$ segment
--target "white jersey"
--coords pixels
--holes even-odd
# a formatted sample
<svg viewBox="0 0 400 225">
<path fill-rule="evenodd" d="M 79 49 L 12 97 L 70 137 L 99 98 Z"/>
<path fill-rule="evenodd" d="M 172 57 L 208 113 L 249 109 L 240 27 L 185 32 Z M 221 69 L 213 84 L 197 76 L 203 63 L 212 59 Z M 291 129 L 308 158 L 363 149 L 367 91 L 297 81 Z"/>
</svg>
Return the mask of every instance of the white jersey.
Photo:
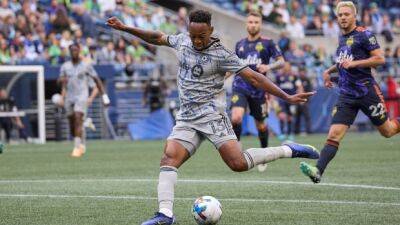
<svg viewBox="0 0 400 225">
<path fill-rule="evenodd" d="M 69 61 L 64 63 L 61 67 L 60 72 L 60 76 L 66 76 L 68 81 L 67 84 L 67 89 L 66 100 L 72 102 L 84 101 L 86 102 L 89 96 L 89 88 L 95 87 L 95 83 L 93 79 L 97 74 L 92 65 L 87 63 L 81 62 L 77 64 L 73 64 L 72 61 Z"/>
<path fill-rule="evenodd" d="M 180 103 L 180 108 L 176 119 L 182 121 L 197 120 L 206 121 L 211 120 L 217 116 L 225 113 L 226 107 L 226 94 L 223 87 L 225 74 L 227 72 L 237 73 L 247 66 L 238 58 L 236 54 L 228 50 L 222 45 L 218 39 L 213 38 L 208 48 L 201 51 L 195 50 L 188 34 L 181 34 L 177 35 L 169 35 L 167 40 L 170 46 L 178 51 L 179 69 L 177 81 Z"/>
</svg>

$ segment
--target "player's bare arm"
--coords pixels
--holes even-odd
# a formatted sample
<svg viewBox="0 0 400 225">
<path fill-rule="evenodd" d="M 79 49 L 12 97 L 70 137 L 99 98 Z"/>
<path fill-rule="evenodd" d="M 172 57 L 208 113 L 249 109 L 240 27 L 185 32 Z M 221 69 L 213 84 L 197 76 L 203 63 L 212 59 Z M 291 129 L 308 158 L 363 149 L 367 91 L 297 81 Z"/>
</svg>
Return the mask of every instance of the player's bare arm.
<svg viewBox="0 0 400 225">
<path fill-rule="evenodd" d="M 372 67 L 376 67 L 384 64 L 385 62 L 384 54 L 382 50 L 380 49 L 376 49 L 370 52 L 371 57 L 367 59 L 361 60 L 350 61 L 346 61 L 342 62 L 339 66 L 345 68 L 345 69 L 349 69 L 357 67 L 368 68 Z"/>
<path fill-rule="evenodd" d="M 114 29 L 123 31 L 131 34 L 135 36 L 140 38 L 146 42 L 150 44 L 157 45 L 164 45 L 168 46 L 167 35 L 159 31 L 145 30 L 139 28 L 126 26 L 122 21 L 115 17 L 112 17 L 107 20 L 106 24 Z"/>
<path fill-rule="evenodd" d="M 331 73 L 335 73 L 338 72 L 336 64 L 332 66 L 331 67 L 324 71 L 323 75 L 324 83 L 325 87 L 330 88 L 334 87 L 333 86 L 333 82 L 330 79 L 330 75 Z"/>
<path fill-rule="evenodd" d="M 283 67 L 285 63 L 283 56 L 279 56 L 275 58 L 275 62 L 268 64 L 261 64 L 257 66 L 257 70 L 261 73 L 265 73 L 269 71 L 279 69 Z"/>
<path fill-rule="evenodd" d="M 314 92 L 301 93 L 294 95 L 289 95 L 282 90 L 277 86 L 268 78 L 261 74 L 252 70 L 249 68 L 244 68 L 239 74 L 237 74 L 241 76 L 249 82 L 254 86 L 260 89 L 264 90 L 269 93 L 293 104 L 297 104 L 306 102 L 308 98 L 314 94 Z"/>
</svg>

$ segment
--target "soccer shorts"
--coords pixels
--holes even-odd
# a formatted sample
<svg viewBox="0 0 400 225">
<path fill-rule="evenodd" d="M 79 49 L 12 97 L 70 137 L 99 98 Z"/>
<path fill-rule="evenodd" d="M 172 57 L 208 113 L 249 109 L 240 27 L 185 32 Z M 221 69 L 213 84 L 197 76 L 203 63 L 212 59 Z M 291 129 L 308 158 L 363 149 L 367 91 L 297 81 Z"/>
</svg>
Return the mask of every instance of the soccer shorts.
<svg viewBox="0 0 400 225">
<path fill-rule="evenodd" d="M 66 100 L 65 103 L 65 108 L 67 115 L 68 116 L 73 115 L 74 112 L 80 112 L 86 115 L 87 111 L 87 101 L 72 101 Z"/>
<path fill-rule="evenodd" d="M 237 140 L 236 136 L 232 128 L 230 121 L 226 115 L 219 115 L 214 119 L 210 121 L 206 122 L 200 121 L 202 119 L 191 121 L 178 121 L 174 127 L 172 132 L 168 138 L 168 140 L 174 140 L 178 142 L 187 149 L 190 155 L 193 155 L 204 139 L 207 138 L 211 142 L 212 142 L 216 149 L 219 149 L 226 141 L 233 140 Z"/>
<path fill-rule="evenodd" d="M 380 89 L 377 85 L 373 85 L 369 87 L 368 94 L 360 98 L 352 98 L 348 96 L 344 95 L 340 95 L 335 107 L 334 106 L 333 113 L 332 124 L 343 124 L 348 126 L 352 125 L 356 117 L 359 110 L 361 110 L 364 114 L 368 116 L 370 120 L 375 126 L 379 126 L 386 122 L 388 118 L 384 98 Z"/>
<path fill-rule="evenodd" d="M 247 105 L 248 106 L 250 111 L 250 115 L 254 117 L 257 121 L 264 121 L 264 120 L 268 115 L 268 110 L 266 101 L 265 96 L 264 96 L 260 98 L 255 98 L 251 96 L 244 93 L 238 91 L 234 91 L 231 100 L 231 107 L 241 107 L 245 109 L 247 109 Z"/>
</svg>

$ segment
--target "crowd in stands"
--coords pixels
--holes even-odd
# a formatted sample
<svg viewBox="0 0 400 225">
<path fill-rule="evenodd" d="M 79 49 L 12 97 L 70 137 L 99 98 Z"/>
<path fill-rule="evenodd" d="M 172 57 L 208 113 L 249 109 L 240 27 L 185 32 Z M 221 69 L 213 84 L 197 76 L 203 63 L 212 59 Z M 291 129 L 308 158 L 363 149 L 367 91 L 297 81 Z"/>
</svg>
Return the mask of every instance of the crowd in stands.
<svg viewBox="0 0 400 225">
<path fill-rule="evenodd" d="M 46 0 L 2 0 L 0 4 L 0 64 L 29 64 L 36 63 L 55 65 L 63 64 L 68 58 L 68 46 L 74 42 L 80 43 L 84 60 L 96 64 L 112 64 L 130 75 L 137 69 L 150 67 L 154 64 L 153 59 L 153 53 L 151 47 L 131 37 L 127 38 L 117 35 L 118 39 L 110 33 L 114 32 L 104 26 L 106 18 L 113 16 L 120 18 L 126 24 L 146 29 L 157 29 L 169 34 L 173 34 L 185 31 L 187 26 L 185 18 L 187 13 L 185 8 L 181 8 L 178 14 L 167 14 L 162 7 L 153 7 L 144 0 L 72 0 L 68 1 Z"/>
<path fill-rule="evenodd" d="M 244 14 L 250 11 L 259 11 L 263 16 L 264 20 L 274 24 L 276 27 L 287 30 L 290 36 L 294 38 L 302 38 L 308 35 L 323 35 L 327 37 L 337 37 L 339 33 L 339 28 L 335 21 L 335 14 L 334 10 L 338 0 L 218 0 L 214 1 L 208 0 L 204 0 L 210 2 L 215 2 L 219 5 L 225 8 L 234 10 Z M 389 43 L 393 38 L 393 34 L 400 34 L 400 1 L 383 1 L 359 0 L 357 6 L 360 13 L 358 18 L 362 25 L 368 27 L 377 34 L 384 34 Z"/>
</svg>

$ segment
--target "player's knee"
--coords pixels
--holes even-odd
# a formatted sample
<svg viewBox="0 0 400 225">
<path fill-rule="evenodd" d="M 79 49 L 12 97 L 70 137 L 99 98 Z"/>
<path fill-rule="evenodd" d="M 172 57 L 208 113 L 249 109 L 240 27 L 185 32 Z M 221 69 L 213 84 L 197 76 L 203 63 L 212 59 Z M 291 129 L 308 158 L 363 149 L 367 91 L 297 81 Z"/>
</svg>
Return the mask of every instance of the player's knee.
<svg viewBox="0 0 400 225">
<path fill-rule="evenodd" d="M 267 130 L 267 126 L 263 123 L 259 123 L 261 124 L 256 124 L 257 129 L 259 132 L 263 132 Z"/>
<path fill-rule="evenodd" d="M 339 142 L 340 140 L 340 138 L 342 135 L 341 131 L 335 130 L 331 130 L 328 135 L 328 139 Z"/>
<path fill-rule="evenodd" d="M 241 172 L 246 171 L 248 170 L 248 166 L 246 161 L 244 160 L 232 160 L 232 161 L 228 163 L 229 168 L 233 171 L 236 172 Z"/>
<path fill-rule="evenodd" d="M 171 155 L 164 153 L 162 157 L 160 162 L 160 166 L 167 166 L 174 165 L 175 160 L 174 157 L 171 156 Z"/>
</svg>

